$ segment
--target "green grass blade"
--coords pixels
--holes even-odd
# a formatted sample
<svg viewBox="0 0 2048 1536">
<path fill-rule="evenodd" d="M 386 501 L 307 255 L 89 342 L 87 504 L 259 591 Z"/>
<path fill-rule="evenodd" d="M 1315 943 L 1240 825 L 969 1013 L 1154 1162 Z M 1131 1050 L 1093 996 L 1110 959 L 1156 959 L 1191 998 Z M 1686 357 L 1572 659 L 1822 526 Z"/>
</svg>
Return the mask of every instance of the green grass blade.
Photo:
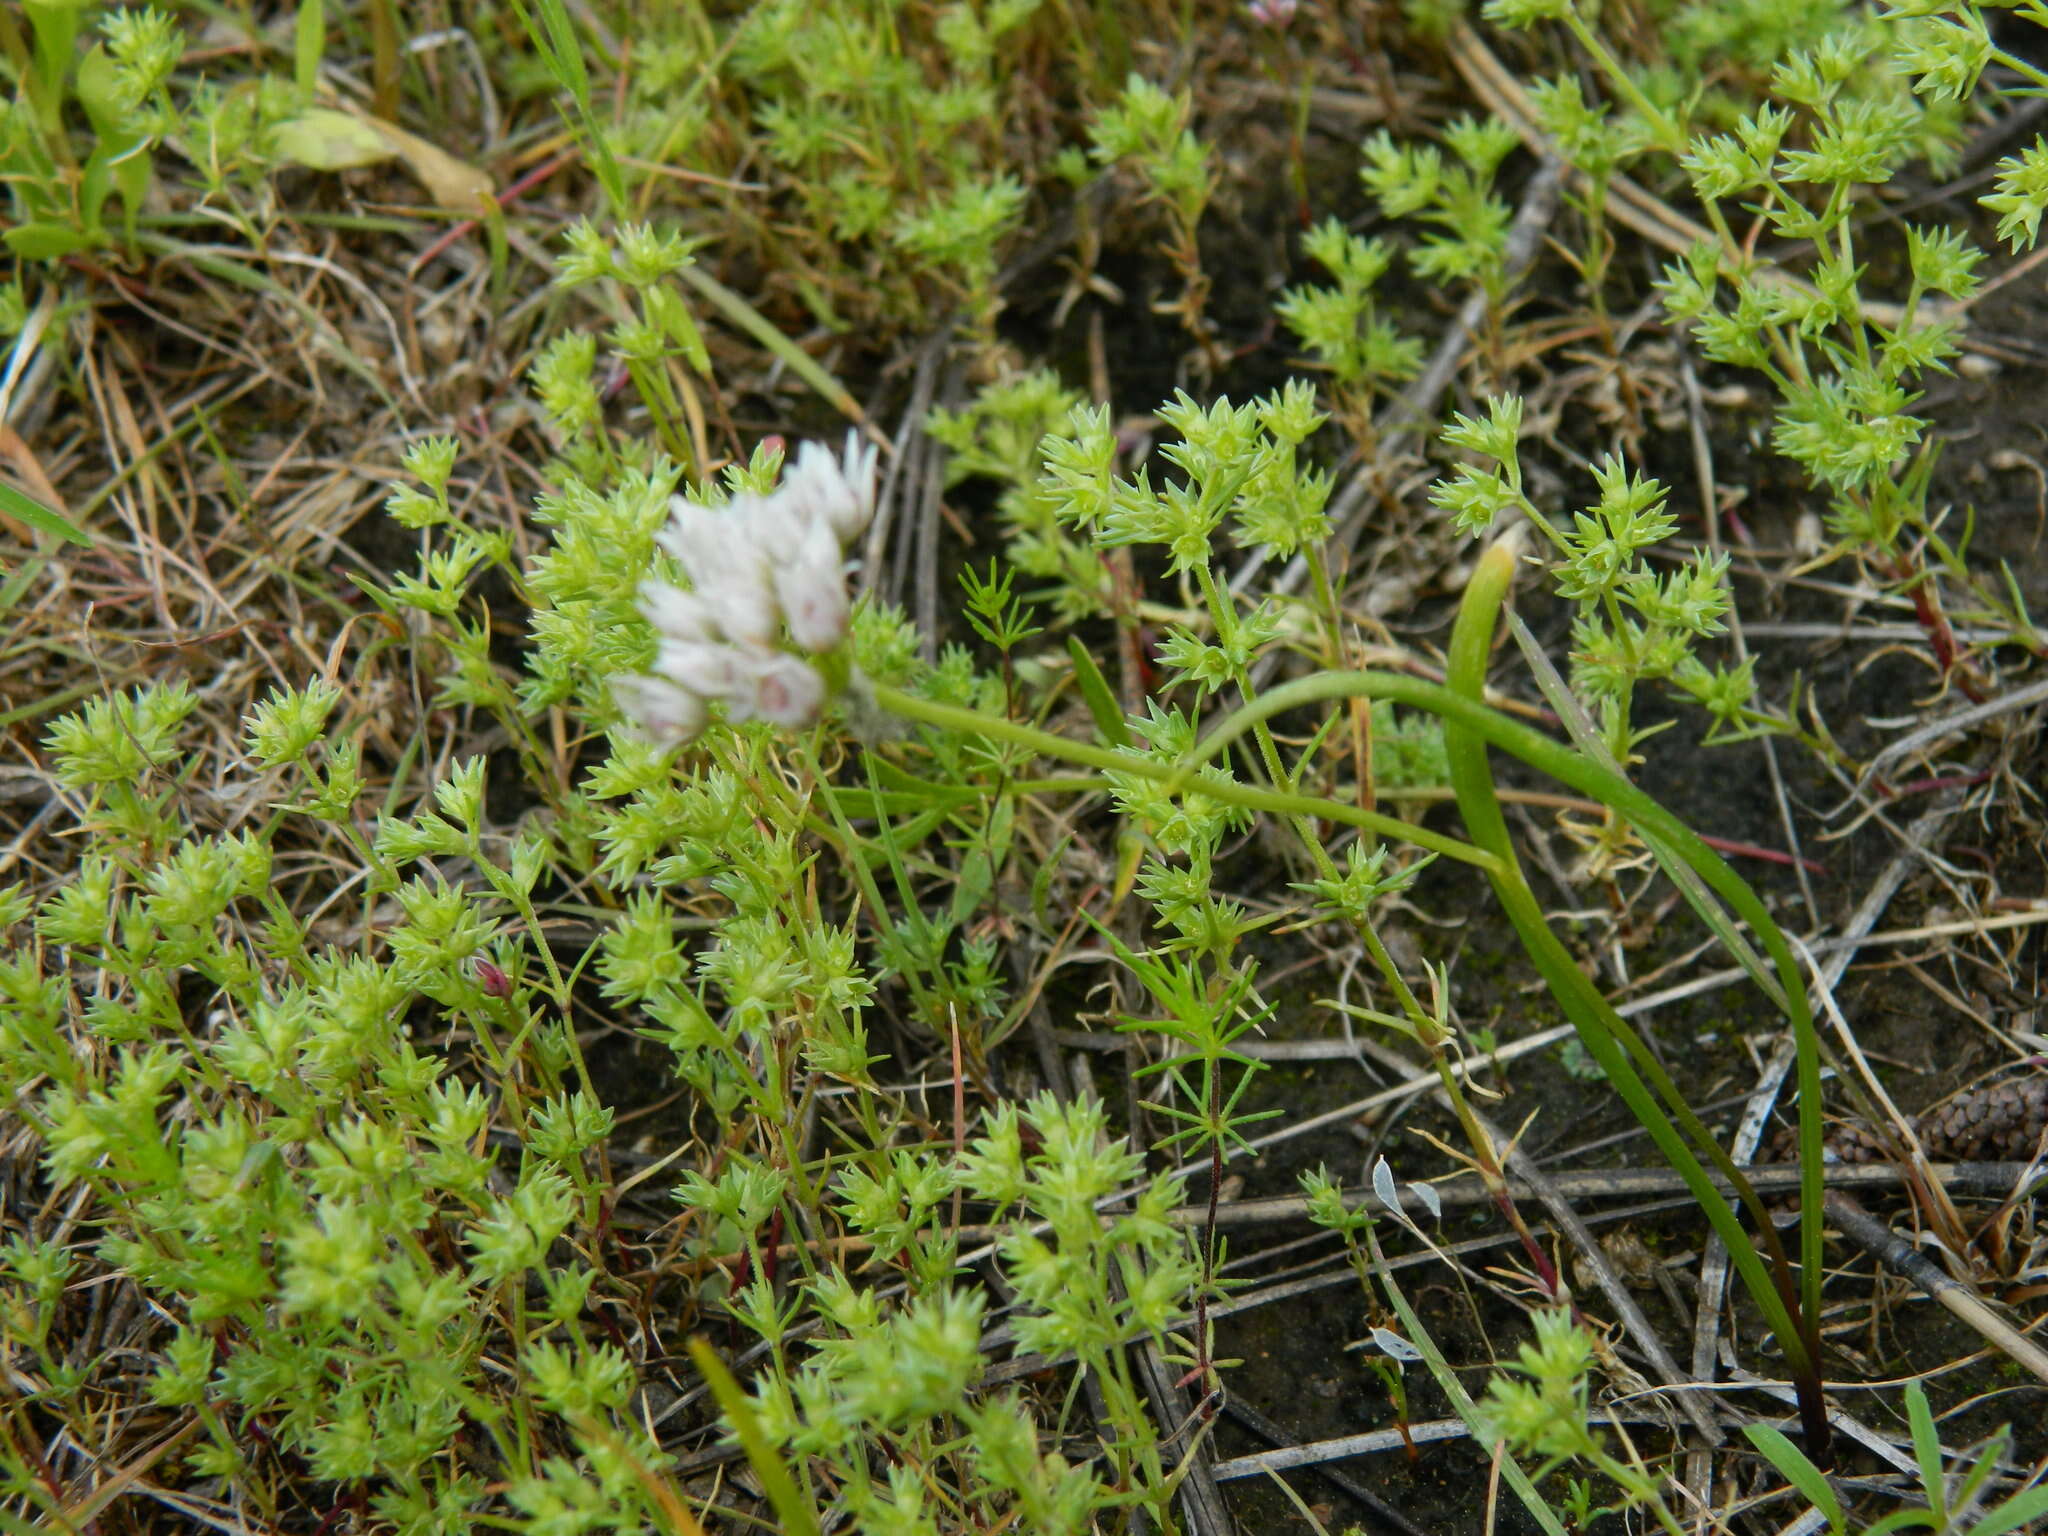
<svg viewBox="0 0 2048 1536">
<path fill-rule="evenodd" d="M 324 0 L 300 0 L 295 20 L 294 35 L 294 82 L 302 97 L 310 101 L 317 91 L 319 66 L 325 51 L 326 31 Z"/>
<path fill-rule="evenodd" d="M 0 512 L 12 517 L 33 529 L 77 545 L 91 546 L 92 540 L 90 536 L 67 519 L 31 496 L 4 481 L 0 481 Z"/>
<path fill-rule="evenodd" d="M 1817 1509 L 1827 1516 L 1832 1530 L 1845 1533 L 1848 1528 L 1840 1501 L 1825 1476 L 1804 1453 L 1774 1426 L 1761 1424 L 1743 1425 L 1744 1434 L 1773 1467 Z"/>
<path fill-rule="evenodd" d="M 694 265 L 684 265 L 678 274 L 732 323 L 780 359 L 824 399 L 854 423 L 865 424 L 865 413 L 847 390 L 794 341 L 774 326 L 743 298 Z"/>
<path fill-rule="evenodd" d="M 630 203 L 622 170 L 607 136 L 602 133 L 592 106 L 591 82 L 584 58 L 584 46 L 561 0 L 533 0 L 539 21 L 529 12 L 524 0 L 511 0 L 513 11 L 559 87 L 571 97 L 592 167 L 615 216 L 622 219 L 630 214 Z"/>
<path fill-rule="evenodd" d="M 1610 1007 L 1553 934 L 1520 869 L 1494 787 L 1485 742 L 1502 738 L 1480 699 L 1493 629 L 1514 572 L 1513 548 L 1502 542 L 1487 550 L 1467 588 L 1452 638 L 1449 677 L 1457 707 L 1446 716 L 1445 738 L 1454 790 L 1472 840 L 1502 861 L 1492 883 L 1526 947 L 1613 1086 L 1694 1193 L 1785 1353 L 1799 1391 L 1802 1419 L 1818 1460 L 1828 1461 L 1828 1429 L 1818 1373 L 1818 1314 L 1822 1228 L 1818 1044 L 1801 974 L 1782 934 L 1756 896 L 1685 824 L 1608 768 L 1520 726 L 1504 734 L 1521 742 L 1521 755 L 1597 799 L 1662 839 L 1756 930 L 1777 963 L 1800 1060 L 1803 1188 L 1801 1296 L 1773 1223 L 1744 1174 L 1702 1123 L 1651 1052 Z M 1748 1206 L 1771 1262 L 1767 1272 L 1757 1247 L 1694 1153 L 1695 1145 Z"/>
<path fill-rule="evenodd" d="M 2048 1516 L 2048 1485 L 2040 1485 L 2022 1492 L 1992 1511 L 1982 1520 L 1970 1527 L 1967 1536 L 2004 1536 L 2007 1532 L 2031 1529 L 2036 1522 Z"/>
<path fill-rule="evenodd" d="M 1751 978 L 1785 1013 L 1791 1010 L 1780 983 L 1694 871 L 1663 840 L 1644 834 L 1639 827 L 1636 831 L 1675 887 Z M 1601 739 L 1598 730 L 1518 615 L 1507 609 L 1506 621 L 1540 690 L 1578 749 L 1587 757 L 1620 776 L 1626 776 Z"/>
<path fill-rule="evenodd" d="M 737 1381 L 709 1344 L 699 1337 L 687 1341 L 691 1358 L 706 1381 L 788 1536 L 820 1536 L 821 1527 L 815 1510 L 798 1489 L 793 1475 L 762 1429 Z"/>
<path fill-rule="evenodd" d="M 1905 1399 L 1916 1461 L 1932 1512 L 1940 1525 L 1947 1525 L 1947 1516 L 1942 1451 L 1935 1421 L 1924 1391 L 1918 1381 L 1909 1381 L 1905 1389 Z"/>
</svg>

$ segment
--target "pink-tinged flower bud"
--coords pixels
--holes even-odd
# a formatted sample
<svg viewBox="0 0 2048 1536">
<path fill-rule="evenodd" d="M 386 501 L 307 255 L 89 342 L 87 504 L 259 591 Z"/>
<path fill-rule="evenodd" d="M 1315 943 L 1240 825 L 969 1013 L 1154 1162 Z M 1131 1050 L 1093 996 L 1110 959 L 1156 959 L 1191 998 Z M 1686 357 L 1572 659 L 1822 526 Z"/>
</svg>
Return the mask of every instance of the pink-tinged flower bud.
<svg viewBox="0 0 2048 1536">
<path fill-rule="evenodd" d="M 807 441 L 799 450 L 794 466 L 785 472 L 779 492 L 805 520 L 825 522 L 842 545 L 850 544 L 862 532 L 874 513 L 874 448 L 863 449 L 855 435 L 849 432 L 843 459 L 836 459 L 822 444 Z"/>
<path fill-rule="evenodd" d="M 729 716 L 735 723 L 757 718 L 787 728 L 803 727 L 816 722 L 826 694 L 823 679 L 809 664 L 785 652 L 742 657 L 748 675 L 746 691 L 729 701 Z"/>
<path fill-rule="evenodd" d="M 708 710 L 704 699 L 698 694 L 661 679 L 622 674 L 609 680 L 614 699 L 622 715 L 641 736 L 663 751 L 695 741 L 708 723 Z"/>
<path fill-rule="evenodd" d="M 640 588 L 640 609 L 665 640 L 693 643 L 712 643 L 720 638 L 716 623 L 708 606 L 699 597 L 663 582 L 647 581 Z"/>
<path fill-rule="evenodd" d="M 874 517 L 876 502 L 877 444 L 863 440 L 855 429 L 849 429 L 845 441 L 840 472 L 851 496 L 843 520 L 834 527 L 844 545 L 849 545 L 865 530 Z"/>
<path fill-rule="evenodd" d="M 473 959 L 472 968 L 475 979 L 483 992 L 490 997 L 498 999 L 508 998 L 513 990 L 511 980 L 503 970 L 493 963 L 479 956 Z"/>
<path fill-rule="evenodd" d="M 850 620 L 840 544 L 828 524 L 822 521 L 812 523 L 789 559 L 774 568 L 774 590 L 784 612 L 792 640 L 801 649 L 815 654 L 834 650 L 845 637 Z"/>
</svg>

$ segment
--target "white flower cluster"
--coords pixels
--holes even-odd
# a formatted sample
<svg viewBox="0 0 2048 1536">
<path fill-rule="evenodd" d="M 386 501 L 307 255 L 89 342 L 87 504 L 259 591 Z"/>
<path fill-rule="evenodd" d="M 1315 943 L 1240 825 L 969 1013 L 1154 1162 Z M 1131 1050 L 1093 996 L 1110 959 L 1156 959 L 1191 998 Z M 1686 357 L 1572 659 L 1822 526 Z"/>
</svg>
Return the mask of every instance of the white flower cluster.
<svg viewBox="0 0 2048 1536">
<path fill-rule="evenodd" d="M 741 493 L 717 511 L 673 499 L 671 524 L 655 541 L 681 564 L 692 585 L 689 591 L 652 579 L 640 588 L 641 608 L 660 636 L 653 676 L 620 676 L 611 683 L 622 713 L 653 743 L 665 749 L 695 740 L 710 721 L 710 703 L 722 703 L 729 722 L 761 719 L 792 728 L 814 722 L 825 699 L 825 681 L 807 660 L 777 646 L 784 627 L 795 649 L 814 655 L 834 650 L 846 636 L 849 618 L 844 549 L 864 531 L 874 514 L 876 451 L 850 430 L 840 458 L 817 443 L 805 443 L 772 494 Z"/>
</svg>

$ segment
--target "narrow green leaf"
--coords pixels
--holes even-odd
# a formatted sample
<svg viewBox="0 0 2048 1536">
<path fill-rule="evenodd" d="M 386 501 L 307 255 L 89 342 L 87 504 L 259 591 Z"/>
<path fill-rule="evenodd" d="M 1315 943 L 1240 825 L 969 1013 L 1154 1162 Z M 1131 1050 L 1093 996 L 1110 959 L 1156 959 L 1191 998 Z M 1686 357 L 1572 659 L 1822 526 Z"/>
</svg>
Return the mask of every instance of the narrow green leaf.
<svg viewBox="0 0 2048 1536">
<path fill-rule="evenodd" d="M 1128 726 L 1113 691 L 1092 655 L 1076 636 L 1069 635 L 1067 648 L 1075 670 L 1076 681 L 1102 738 L 1113 747 L 1126 747 L 1129 742 Z"/>
<path fill-rule="evenodd" d="M 1778 1472 L 1828 1518 L 1832 1529 L 1846 1533 L 1847 1525 L 1839 1499 L 1825 1476 L 1787 1436 L 1770 1424 L 1743 1425 L 1743 1433 Z"/>
<path fill-rule="evenodd" d="M 16 519 L 36 530 L 82 546 L 90 546 L 93 541 L 89 535 L 61 515 L 45 506 L 39 500 L 0 480 L 0 512 Z"/>
<path fill-rule="evenodd" d="M 1613 1086 L 1697 1199 L 1786 1355 L 1800 1390 L 1802 1414 L 1823 1450 L 1827 1432 L 1818 1374 L 1817 1303 L 1801 1307 L 1782 1242 L 1747 1177 L 1703 1124 L 1656 1057 L 1592 984 L 1551 930 L 1519 864 L 1493 782 L 1486 744 L 1501 745 L 1669 841 L 1689 866 L 1756 928 L 1778 965 L 1804 1070 L 1818 1071 L 1812 1022 L 1796 961 L 1757 897 L 1684 823 L 1619 775 L 1517 723 L 1505 722 L 1480 701 L 1494 626 L 1514 573 L 1513 548 L 1504 541 L 1489 547 L 1467 586 L 1451 641 L 1447 697 L 1430 706 L 1446 720 L 1446 751 L 1456 798 L 1470 837 L 1500 861 L 1491 883 L 1527 951 Z M 1770 1265 L 1700 1161 L 1702 1152 L 1753 1214 Z M 1814 1245 L 1809 1280 L 1817 1287 L 1820 1190 L 1807 1190 L 1803 1236 Z M 1284 687 L 1259 700 L 1259 709 L 1276 708 Z M 1808 1172 L 1817 1181 L 1822 1171 L 1817 1156 Z"/>
<path fill-rule="evenodd" d="M 1478 1407 L 1399 1286 L 1379 1244 L 1375 1227 L 1368 1221 L 1366 1233 L 1376 1267 L 1375 1271 L 1406 1331 L 1407 1340 L 1421 1352 L 1426 1367 L 1484 1453 L 1492 1452 L 1480 1436 Z M 1564 1524 L 1518 1462 L 1502 1447 L 1498 1453 L 1502 1474 L 1546 1536 L 1565 1536 Z"/>
<path fill-rule="evenodd" d="M 324 55 L 326 40 L 324 0 L 300 0 L 295 21 L 294 50 L 294 81 L 301 95 L 310 101 L 317 89 L 319 66 Z"/>
<path fill-rule="evenodd" d="M 584 57 L 585 48 L 561 0 L 534 0 L 539 14 L 538 22 L 522 0 L 511 0 L 513 11 L 559 87 L 572 98 L 590 162 L 616 218 L 630 217 L 630 206 L 622 171 L 609 136 L 603 132 L 592 107 L 590 78 Z"/>
<path fill-rule="evenodd" d="M 0 616 L 4 616 L 18 603 L 21 597 L 48 566 L 48 560 L 44 558 L 34 558 L 27 561 L 17 570 L 6 574 L 7 580 L 0 587 Z"/>
<path fill-rule="evenodd" d="M 801 1494 L 788 1467 L 762 1429 L 737 1381 L 707 1342 L 695 1336 L 687 1342 L 692 1359 L 710 1388 L 788 1536 L 821 1536 L 818 1515 Z"/>
<path fill-rule="evenodd" d="M 1915 1455 L 1923 1486 L 1938 1525 L 1946 1525 L 1946 1496 L 1942 1452 L 1937 1428 L 1921 1383 L 1916 1380 L 1907 1383 L 1904 1394 Z"/>
<path fill-rule="evenodd" d="M 2048 1515 L 2048 1485 L 2040 1485 L 2016 1495 L 1970 1528 L 1966 1536 L 2003 1536 L 2007 1532 L 2030 1528 L 2034 1522 Z"/>
<path fill-rule="evenodd" d="M 746 300 L 694 265 L 683 267 L 678 275 L 732 322 L 776 356 L 830 404 L 855 423 L 865 423 L 865 414 L 849 392 L 804 350 L 774 326 Z"/>
<path fill-rule="evenodd" d="M 1066 852 L 1073 842 L 1074 834 L 1070 832 L 1062 835 L 1049 854 L 1040 862 L 1031 884 L 1031 909 L 1034 920 L 1043 931 L 1054 931 L 1049 915 L 1052 883 L 1062 868 Z"/>
<path fill-rule="evenodd" d="M 92 246 L 97 243 L 94 237 L 71 225 L 47 220 L 38 220 L 21 224 L 7 230 L 0 237 L 14 254 L 25 260 L 36 261 L 55 260 Z"/>
<path fill-rule="evenodd" d="M 1636 827 L 1637 832 L 1682 895 L 1753 980 L 1784 1012 L 1791 1011 L 1779 982 L 1700 879 L 1664 841 Z M 1582 754 L 1619 776 L 1626 777 L 1601 740 L 1597 726 L 1587 715 L 1519 616 L 1508 610 L 1505 619 L 1539 688 Z"/>
</svg>

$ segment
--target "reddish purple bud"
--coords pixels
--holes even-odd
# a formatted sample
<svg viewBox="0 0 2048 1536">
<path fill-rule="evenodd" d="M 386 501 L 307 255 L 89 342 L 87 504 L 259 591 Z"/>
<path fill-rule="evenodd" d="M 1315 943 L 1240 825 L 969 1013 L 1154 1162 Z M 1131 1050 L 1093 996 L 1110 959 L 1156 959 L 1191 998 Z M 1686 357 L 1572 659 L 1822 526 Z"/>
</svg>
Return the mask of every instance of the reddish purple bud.
<svg viewBox="0 0 2048 1536">
<path fill-rule="evenodd" d="M 511 980 L 503 970 L 491 962 L 477 956 L 472 963 L 475 979 L 484 992 L 491 997 L 499 999 L 509 998 L 512 990 Z"/>
</svg>

